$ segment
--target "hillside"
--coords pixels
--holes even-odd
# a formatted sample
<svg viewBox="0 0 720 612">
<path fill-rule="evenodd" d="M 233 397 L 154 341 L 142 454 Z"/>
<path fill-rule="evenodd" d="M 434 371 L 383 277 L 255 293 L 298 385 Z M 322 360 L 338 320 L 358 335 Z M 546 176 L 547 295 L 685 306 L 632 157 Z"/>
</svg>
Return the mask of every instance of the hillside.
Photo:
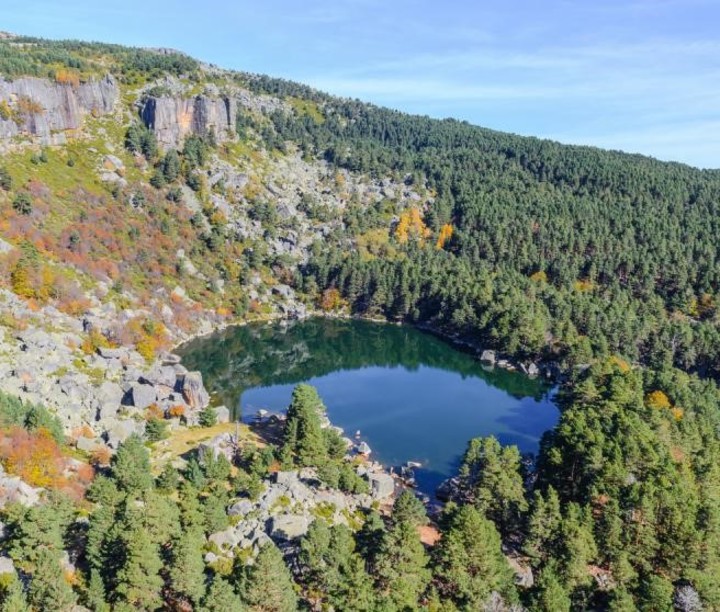
<svg viewBox="0 0 720 612">
<path fill-rule="evenodd" d="M 720 396 L 714 381 L 720 373 L 720 173 L 614 152 L 510 135 L 451 120 L 433 120 L 330 96 L 296 83 L 206 65 L 177 51 L 0 36 L 0 392 L 3 464 L 12 472 L 8 448 L 16 442 L 53 449 L 46 430 L 67 455 L 95 463 L 95 473 L 64 476 L 60 487 L 43 478 L 33 484 L 76 494 L 72 509 L 52 494 L 33 510 L 8 510 L 11 539 L 0 547 L 35 584 L 58 580 L 56 552 L 74 551 L 67 564 L 63 606 L 77 595 L 90 609 L 148 609 L 262 609 L 261 571 L 246 563 L 270 539 L 263 530 L 293 503 L 317 519 L 301 544 L 283 548 L 293 576 L 271 552 L 261 552 L 263 572 L 281 574 L 290 603 L 277 593 L 277 609 L 295 609 L 295 590 L 311 609 L 516 609 L 521 604 L 535 610 L 608 609 L 720 609 L 720 473 Z M 438 521 L 442 543 L 428 553 L 414 536 L 427 519 L 406 496 L 398 498 L 393 516 L 381 520 L 365 489 L 381 477 L 348 468 L 334 438 L 314 422 L 322 402 L 300 386 L 295 418 L 310 420 L 309 434 L 295 423 L 277 448 L 245 452 L 232 468 L 204 458 L 178 472 L 170 464 L 156 480 L 141 436 L 157 459 L 165 432 L 208 423 L 210 398 L 198 373 L 188 372 L 171 349 L 182 342 L 235 322 L 306 317 L 314 313 L 373 317 L 419 325 L 509 359 L 513 365 L 562 382 L 562 419 L 545 437 L 535 471 L 525 474 L 516 448 L 501 449 L 493 439 L 471 441 L 449 505 Z M 32 523 L 53 522 L 39 540 L 52 559 L 33 553 Z M 503 554 L 530 571 L 531 580 L 516 586 Z M 52 595 L 28 590 L 32 607 L 42 610 Z M 332 492 L 305 489 L 322 480 Z M 226 408 L 215 407 L 222 422 L 230 417 Z M 21 597 L 13 585 L 3 597 Z M 338 346 L 325 359 L 341 359 Z"/>
</svg>

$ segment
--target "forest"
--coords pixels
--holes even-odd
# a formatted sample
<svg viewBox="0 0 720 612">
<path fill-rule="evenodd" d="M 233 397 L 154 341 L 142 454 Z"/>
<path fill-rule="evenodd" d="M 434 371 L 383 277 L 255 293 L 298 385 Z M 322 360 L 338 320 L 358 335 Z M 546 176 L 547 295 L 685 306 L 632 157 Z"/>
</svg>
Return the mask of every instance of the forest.
<svg viewBox="0 0 720 612">
<path fill-rule="evenodd" d="M 4 581 L 2 610 L 63 610 L 78 602 L 92 610 L 169 609 L 280 611 L 330 608 L 340 610 L 520 610 L 556 611 L 576 609 L 641 610 L 696 610 L 720 608 L 720 461 L 718 391 L 713 385 L 684 375 L 644 374 L 618 359 L 611 359 L 584 372 L 564 394 L 561 423 L 544 437 L 536 469 L 529 474 L 516 447 L 503 447 L 492 437 L 469 440 L 450 500 L 433 520 L 440 539 L 430 550 L 421 541 L 421 529 L 430 523 L 426 509 L 410 490 L 400 493 L 387 514 L 369 508 L 355 528 L 317 518 L 296 545 L 264 543 L 257 556 L 237 554 L 233 560 L 205 563 L 215 544 L 206 538 L 231 524 L 226 509 L 232 498 L 256 499 L 273 471 L 312 468 L 323 487 L 357 493 L 367 492 L 367 483 L 357 475 L 336 432 L 320 424 L 325 409 L 315 389 L 303 383 L 295 387 L 282 439 L 275 445 L 240 450 L 231 460 L 211 454 L 192 457 L 183 470 L 169 464 L 153 474 L 148 447 L 137 435 L 124 442 L 112 458 L 97 459 L 94 479 L 80 488 L 52 483 L 45 503 L 30 508 L 14 503 L 3 508 L 4 536 L 1 549 L 13 560 L 20 577 Z M 52 418 L 38 406 L 25 410 L 20 403 L 4 396 L 0 405 L 4 425 L 51 438 Z M 520 587 L 505 556 L 511 551 L 527 560 L 536 580 Z M 14 456 L 0 443 L 4 463 Z M 44 447 L 36 446 L 32 454 L 37 462 Z"/>
</svg>

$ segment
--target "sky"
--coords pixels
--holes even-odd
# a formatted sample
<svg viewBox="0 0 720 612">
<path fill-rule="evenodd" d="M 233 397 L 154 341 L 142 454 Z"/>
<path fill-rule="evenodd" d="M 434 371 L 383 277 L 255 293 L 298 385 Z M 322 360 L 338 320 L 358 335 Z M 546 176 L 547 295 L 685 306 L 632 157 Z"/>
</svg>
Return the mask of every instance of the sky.
<svg viewBox="0 0 720 612">
<path fill-rule="evenodd" d="M 269 0 L 250 2 L 243 0 L 123 0 L 112 2 L 93 0 L 0 0 L 0 30 L 52 38 L 75 38 L 133 45 L 172 47 L 219 66 L 297 80 L 337 95 L 353 97 L 413 113 L 462 119 L 492 129 L 644 154 L 703 167 L 720 168 L 720 0 L 342 0 Z"/>
</svg>

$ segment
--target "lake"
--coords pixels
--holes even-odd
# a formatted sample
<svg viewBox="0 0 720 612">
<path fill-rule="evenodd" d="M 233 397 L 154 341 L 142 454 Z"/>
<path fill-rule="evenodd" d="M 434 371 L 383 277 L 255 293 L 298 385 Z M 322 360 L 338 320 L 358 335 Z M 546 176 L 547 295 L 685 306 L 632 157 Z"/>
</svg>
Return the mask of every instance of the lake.
<svg viewBox="0 0 720 612">
<path fill-rule="evenodd" d="M 487 370 L 474 358 L 434 336 L 411 327 L 361 321 L 318 318 L 286 323 L 257 324 L 235 327 L 189 342 L 178 350 L 187 369 L 200 371 L 217 405 L 224 404 L 248 421 L 260 408 L 279 413 L 287 407 L 295 383 L 308 382 L 318 389 L 333 424 L 344 428 L 349 438 L 358 430 L 373 450 L 372 457 L 390 467 L 415 460 L 423 465 L 415 472 L 419 489 L 431 495 L 439 483 L 456 472 L 469 438 L 494 434 L 503 444 L 516 444 L 522 452 L 536 452 L 541 434 L 555 425 L 559 416 L 548 385 L 518 373 L 499 369 Z"/>
</svg>

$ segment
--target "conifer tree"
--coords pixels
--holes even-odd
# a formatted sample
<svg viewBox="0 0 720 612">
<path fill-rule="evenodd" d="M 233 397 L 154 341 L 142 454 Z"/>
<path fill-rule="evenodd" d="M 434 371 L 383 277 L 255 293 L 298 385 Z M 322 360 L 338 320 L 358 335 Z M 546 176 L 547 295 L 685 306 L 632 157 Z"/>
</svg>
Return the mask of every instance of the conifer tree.
<svg viewBox="0 0 720 612">
<path fill-rule="evenodd" d="M 279 549 L 271 542 L 262 547 L 254 563 L 247 571 L 247 576 L 243 584 L 242 597 L 249 610 L 253 612 L 295 612 L 297 608 L 297 599 L 292 578 Z"/>
<path fill-rule="evenodd" d="M 379 589 L 382 600 L 380 605 L 402 609 L 417 609 L 419 599 L 427 587 L 431 576 L 428 567 L 428 557 L 419 536 L 416 526 L 409 522 L 403 521 L 392 525 L 385 534 L 375 569 Z"/>
<path fill-rule="evenodd" d="M 158 547 L 150 538 L 144 528 L 139 527 L 126 531 L 124 539 L 124 562 L 118 573 L 118 583 L 115 590 L 118 596 L 121 607 L 154 610 L 162 604 L 161 590 L 164 583 L 159 571 L 163 568 L 163 563 L 160 557 Z"/>
<path fill-rule="evenodd" d="M 502 535 L 506 535 L 519 526 L 521 516 L 527 509 L 522 476 L 520 472 L 521 463 L 518 449 L 514 446 L 502 447 L 494 436 L 484 438 L 474 438 L 469 443 L 460 470 L 461 486 L 469 500 L 495 522 Z"/>
<path fill-rule="evenodd" d="M 72 606 L 76 600 L 76 596 L 65 578 L 60 562 L 59 553 L 43 546 L 39 549 L 28 593 L 29 603 L 38 610 L 63 610 Z"/>
<path fill-rule="evenodd" d="M 299 466 L 321 466 L 326 462 L 328 455 L 325 438 L 321 425 L 321 416 L 324 412 L 325 408 L 315 388 L 306 384 L 299 384 L 294 389 L 290 405 L 288 408 L 283 450 Z"/>
<path fill-rule="evenodd" d="M 6 589 L 0 608 L 3 612 L 30 612 L 30 608 L 24 591 L 22 582 L 18 578 L 14 578 Z"/>
<path fill-rule="evenodd" d="M 174 540 L 171 555 L 172 560 L 169 573 L 171 584 L 175 592 L 181 595 L 195 605 L 199 605 L 205 593 L 205 583 L 203 549 L 205 541 L 204 534 L 196 526 L 182 531 Z"/>
<path fill-rule="evenodd" d="M 446 527 L 443 531 L 443 535 L 435 550 L 436 567 L 435 574 L 442 584 L 442 592 L 453 600 L 460 609 L 479 609 L 492 591 L 496 591 L 508 599 L 515 599 L 516 595 L 513 582 L 513 573 L 502 552 L 500 537 L 492 522 L 487 519 L 474 506 L 467 505 L 450 509 L 451 516 L 445 518 Z"/>
<path fill-rule="evenodd" d="M 241 599 L 237 594 L 230 583 L 219 575 L 216 574 L 211 584 L 203 601 L 202 608 L 203 612 L 242 612 L 246 609 Z"/>
<path fill-rule="evenodd" d="M 132 435 L 121 444 L 111 463 L 113 478 L 121 490 L 132 496 L 137 496 L 153 486 L 153 479 L 151 473 L 149 452 L 138 435 Z"/>
<path fill-rule="evenodd" d="M 558 578 L 553 566 L 548 566 L 541 571 L 534 589 L 531 606 L 532 612 L 569 612 L 571 609 L 571 602 L 570 597 Z"/>
</svg>

